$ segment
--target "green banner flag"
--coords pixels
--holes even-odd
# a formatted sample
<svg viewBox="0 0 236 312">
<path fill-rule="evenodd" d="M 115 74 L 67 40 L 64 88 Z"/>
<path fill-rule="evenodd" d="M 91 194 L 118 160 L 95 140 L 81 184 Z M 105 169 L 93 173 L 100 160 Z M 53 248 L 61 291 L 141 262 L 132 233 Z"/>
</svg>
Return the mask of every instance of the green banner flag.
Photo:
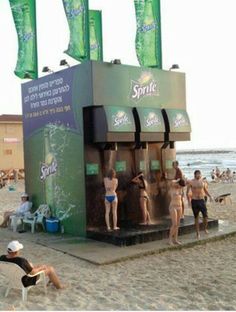
<svg viewBox="0 0 236 312">
<path fill-rule="evenodd" d="M 86 60 L 90 58 L 89 47 L 89 31 L 88 8 L 88 0 L 63 0 L 63 3 L 68 23 L 70 31 L 70 40 L 68 49 L 64 52 L 73 58 L 79 61 Z"/>
<path fill-rule="evenodd" d="M 90 59 L 93 60 L 102 61 L 103 59 L 103 51 L 102 32 L 102 13 L 101 11 L 93 10 L 89 10 L 89 16 L 90 36 Z"/>
<path fill-rule="evenodd" d="M 36 27 L 36 13 L 35 0 L 9 0 L 14 21 L 18 37 L 18 55 L 17 64 L 14 72 L 18 77 L 23 78 L 29 78 L 34 79 L 38 77 L 37 52 Z"/>
<path fill-rule="evenodd" d="M 162 68 L 162 62 L 161 39 L 161 29 L 160 6 L 160 0 L 134 0 L 135 7 L 137 28 L 136 35 L 136 52 L 138 59 L 140 65 L 150 67 Z"/>
</svg>

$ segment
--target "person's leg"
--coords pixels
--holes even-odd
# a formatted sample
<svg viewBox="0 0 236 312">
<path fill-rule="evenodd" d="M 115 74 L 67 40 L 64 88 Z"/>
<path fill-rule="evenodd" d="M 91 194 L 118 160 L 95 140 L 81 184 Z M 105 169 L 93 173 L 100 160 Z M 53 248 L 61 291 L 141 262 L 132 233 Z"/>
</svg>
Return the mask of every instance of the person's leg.
<svg viewBox="0 0 236 312">
<path fill-rule="evenodd" d="M 105 202 L 105 219 L 107 230 L 111 230 L 110 225 L 110 204 L 106 199 Z"/>
<path fill-rule="evenodd" d="M 200 238 L 199 225 L 199 211 L 200 211 L 198 206 L 198 204 L 199 206 L 198 201 L 196 201 L 192 200 L 192 209 L 194 217 L 195 223 L 196 235 L 198 239 Z"/>
<path fill-rule="evenodd" d="M 199 214 L 196 218 L 195 216 L 195 223 L 196 235 L 198 239 L 200 238 L 199 223 Z"/>
<path fill-rule="evenodd" d="M 181 244 L 178 240 L 178 233 L 179 229 L 180 221 L 182 214 L 182 208 L 181 210 L 182 206 L 181 208 L 176 210 L 176 224 L 177 222 L 174 236 L 174 242 L 177 244 Z"/>
<path fill-rule="evenodd" d="M 1 225 L 0 226 L 1 227 L 7 227 L 10 220 L 10 216 L 12 215 L 14 211 L 6 211 L 4 214 L 4 219 Z"/>
<path fill-rule="evenodd" d="M 181 198 L 182 206 L 181 219 L 184 219 L 184 212 L 185 208 L 184 203 L 184 195 L 182 194 Z"/>
<path fill-rule="evenodd" d="M 63 289 L 64 287 L 64 285 L 62 285 L 56 273 L 54 268 L 51 266 L 43 265 L 42 268 L 43 271 L 44 269 L 45 274 L 56 288 L 59 289 Z"/>
<path fill-rule="evenodd" d="M 146 198 L 144 198 L 144 206 L 146 218 L 145 222 L 147 223 L 145 224 L 152 224 L 150 215 L 149 210 L 149 200 Z"/>
<path fill-rule="evenodd" d="M 142 220 L 141 224 L 146 224 L 146 218 L 147 220 L 146 213 L 145 203 L 145 199 L 144 197 L 140 197 L 140 205 L 142 216 Z"/>
<path fill-rule="evenodd" d="M 169 236 L 169 244 L 172 245 L 173 243 L 173 238 L 175 235 L 177 224 L 177 214 L 175 209 L 174 208 L 170 208 L 170 212 L 171 222 L 171 226 Z"/>
<path fill-rule="evenodd" d="M 209 233 L 207 229 L 208 225 L 208 218 L 207 209 L 205 203 L 205 202 L 202 204 L 201 211 L 203 218 L 203 220 L 204 230 L 207 235 Z"/>
<path fill-rule="evenodd" d="M 118 204 L 117 200 L 115 200 L 112 202 L 112 206 L 113 222 L 113 229 L 116 230 L 120 228 L 118 227 L 117 226 L 117 208 Z"/>
</svg>

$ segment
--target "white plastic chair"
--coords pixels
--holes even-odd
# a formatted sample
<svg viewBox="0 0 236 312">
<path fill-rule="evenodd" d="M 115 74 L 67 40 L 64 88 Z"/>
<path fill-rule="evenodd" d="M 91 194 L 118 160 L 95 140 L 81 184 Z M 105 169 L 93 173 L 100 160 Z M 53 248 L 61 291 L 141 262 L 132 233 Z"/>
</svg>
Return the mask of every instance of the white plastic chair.
<svg viewBox="0 0 236 312">
<path fill-rule="evenodd" d="M 30 214 L 30 211 L 29 211 L 24 214 L 26 215 L 20 215 L 22 216 L 16 215 L 13 214 L 11 217 L 10 215 L 10 225 L 12 228 L 14 233 L 15 232 L 17 231 L 17 227 L 19 224 L 23 224 L 23 220 L 24 216 L 26 216 Z M 31 209 L 33 204 L 31 203 L 33 202 L 29 202 L 29 209 Z"/>
<path fill-rule="evenodd" d="M 22 299 L 24 302 L 27 301 L 28 292 L 30 288 L 37 285 L 38 283 L 42 281 L 44 289 L 45 294 L 47 294 L 47 290 L 46 279 L 44 271 L 41 271 L 33 275 L 27 274 L 25 272 L 21 267 L 14 263 L 0 261 L 0 273 L 4 276 L 6 280 L 6 284 L 7 288 L 5 293 L 5 297 L 7 297 L 9 293 L 10 289 L 14 288 L 23 290 L 22 291 Z M 24 287 L 21 280 L 23 276 L 25 276 L 26 275 L 30 277 L 38 276 L 39 274 L 39 279 L 37 280 L 35 285 Z"/>
<path fill-rule="evenodd" d="M 44 219 L 45 218 L 49 218 L 51 215 L 50 209 L 48 205 L 46 204 L 41 204 L 38 209 L 30 216 L 27 215 L 27 216 L 23 218 L 22 223 L 23 221 L 23 231 L 24 229 L 24 224 L 30 224 L 31 226 L 31 232 L 34 233 L 36 225 L 41 224 L 42 227 L 45 232 Z"/>
</svg>

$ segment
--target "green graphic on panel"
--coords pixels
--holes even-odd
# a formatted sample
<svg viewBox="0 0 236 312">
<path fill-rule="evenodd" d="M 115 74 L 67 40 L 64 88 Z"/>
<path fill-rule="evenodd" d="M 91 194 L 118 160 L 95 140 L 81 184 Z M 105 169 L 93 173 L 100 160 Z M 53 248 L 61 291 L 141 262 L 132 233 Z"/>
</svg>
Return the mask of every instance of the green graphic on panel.
<svg viewBox="0 0 236 312">
<path fill-rule="evenodd" d="M 13 17 L 14 20 L 18 38 L 18 55 L 17 64 L 14 72 L 18 77 L 23 78 L 27 78 L 34 79 L 38 77 L 37 53 L 36 22 L 36 9 L 35 0 L 9 0 Z"/>
<path fill-rule="evenodd" d="M 146 171 L 146 170 L 147 164 L 146 166 L 146 161 L 142 160 L 139 162 L 139 170 L 142 171 Z"/>
<path fill-rule="evenodd" d="M 86 175 L 98 175 L 99 173 L 99 165 L 95 163 L 87 163 L 86 166 Z"/>
<path fill-rule="evenodd" d="M 141 128 L 141 132 L 165 132 L 165 128 L 164 121 L 162 114 L 161 109 L 147 108 L 140 108 L 142 107 L 138 108 L 137 109 L 140 121 Z"/>
<path fill-rule="evenodd" d="M 107 119 L 108 125 L 108 131 L 113 132 L 135 132 L 135 126 L 133 114 L 131 108 L 127 107 L 109 106 L 106 107 L 104 107 Z"/>
<path fill-rule="evenodd" d="M 93 60 L 98 61 L 102 61 L 103 59 L 103 50 L 102 31 L 102 13 L 101 11 L 93 10 L 89 10 L 89 15 L 90 35 L 90 59 Z"/>
<path fill-rule="evenodd" d="M 115 168 L 116 172 L 122 172 L 126 171 L 126 161 L 116 161 L 115 166 Z"/>
<path fill-rule="evenodd" d="M 174 167 L 172 165 L 173 161 L 174 160 L 166 160 L 166 169 L 171 169 Z"/>
<path fill-rule="evenodd" d="M 191 127 L 189 118 L 187 113 L 185 110 L 177 109 L 166 109 L 166 112 L 168 117 L 170 128 L 170 132 L 191 132 Z"/>
<path fill-rule="evenodd" d="M 160 161 L 158 160 L 151 160 L 151 170 L 160 170 Z"/>
</svg>

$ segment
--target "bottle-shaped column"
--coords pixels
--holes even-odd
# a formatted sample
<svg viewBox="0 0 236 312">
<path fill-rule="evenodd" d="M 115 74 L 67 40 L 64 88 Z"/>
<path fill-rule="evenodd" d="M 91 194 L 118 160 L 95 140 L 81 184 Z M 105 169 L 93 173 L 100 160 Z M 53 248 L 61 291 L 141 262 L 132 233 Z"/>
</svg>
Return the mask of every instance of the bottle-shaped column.
<svg viewBox="0 0 236 312">
<path fill-rule="evenodd" d="M 45 186 L 45 198 L 46 204 L 48 204 L 51 210 L 53 216 L 56 216 L 56 204 L 55 191 L 56 181 L 57 165 L 57 161 L 53 153 L 51 144 L 50 139 L 50 129 L 46 128 L 44 130 L 44 155 L 45 159 L 44 162 L 41 167 L 41 180 L 44 182 Z"/>
</svg>

